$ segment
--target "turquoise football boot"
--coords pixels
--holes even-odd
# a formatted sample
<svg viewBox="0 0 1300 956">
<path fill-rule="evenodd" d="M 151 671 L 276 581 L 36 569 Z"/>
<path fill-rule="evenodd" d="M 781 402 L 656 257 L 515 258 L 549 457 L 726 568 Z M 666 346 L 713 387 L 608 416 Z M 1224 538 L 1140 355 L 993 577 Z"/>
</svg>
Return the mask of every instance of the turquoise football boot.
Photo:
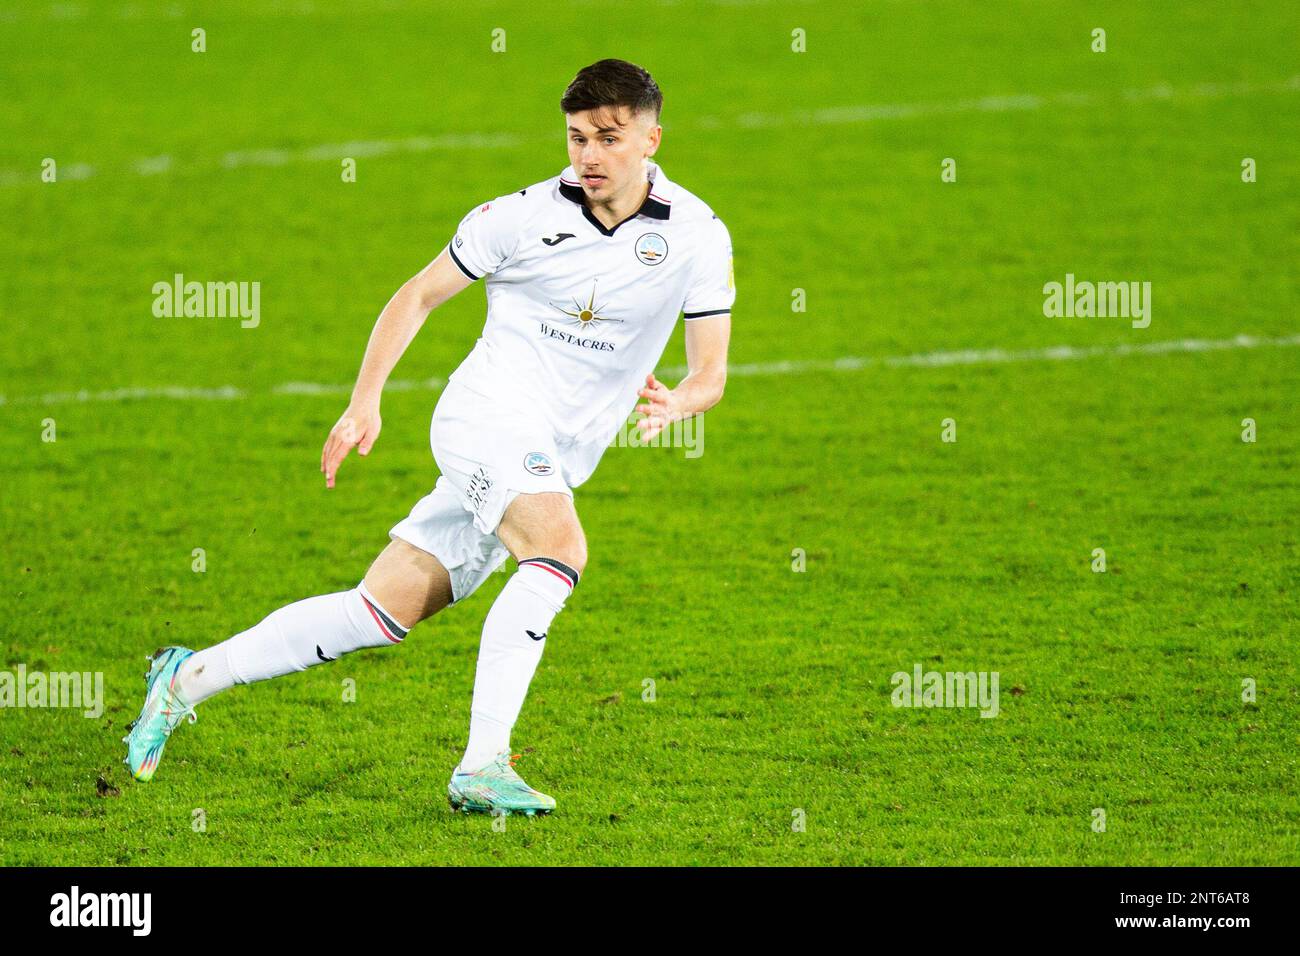
<svg viewBox="0 0 1300 956">
<path fill-rule="evenodd" d="M 127 756 L 124 760 L 136 781 L 147 782 L 152 779 L 162 755 L 166 743 L 173 730 L 187 716 L 192 724 L 198 719 L 193 708 L 183 701 L 177 690 L 177 682 L 180 665 L 195 652 L 186 648 L 173 646 L 160 649 L 147 659 L 151 660 L 150 670 L 145 676 L 147 690 L 144 705 L 138 717 L 128 727 L 129 733 L 122 739 L 127 745 Z"/>
<path fill-rule="evenodd" d="M 511 755 L 508 750 L 500 753 L 495 760 L 478 770 L 471 772 L 454 771 L 448 785 L 448 793 L 451 807 L 464 813 L 477 812 L 504 815 L 521 813 L 528 816 L 549 814 L 555 809 L 556 800 L 528 786 L 514 769 L 514 762 L 519 755 Z"/>
</svg>

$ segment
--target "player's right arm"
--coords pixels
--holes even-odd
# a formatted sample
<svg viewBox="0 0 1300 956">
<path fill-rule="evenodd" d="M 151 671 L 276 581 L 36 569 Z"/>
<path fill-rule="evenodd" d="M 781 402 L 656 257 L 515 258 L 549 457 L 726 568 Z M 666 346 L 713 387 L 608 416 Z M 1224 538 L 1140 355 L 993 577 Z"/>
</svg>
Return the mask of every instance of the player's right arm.
<svg viewBox="0 0 1300 956">
<path fill-rule="evenodd" d="M 372 331 L 349 406 L 332 429 L 323 447 L 320 467 L 326 478 L 327 489 L 334 487 L 336 471 L 354 446 L 360 455 L 368 455 L 381 429 L 380 402 L 383 387 L 396 364 L 433 309 L 457 294 L 472 282 L 445 249 L 437 258 L 402 286 L 383 309 Z"/>
</svg>

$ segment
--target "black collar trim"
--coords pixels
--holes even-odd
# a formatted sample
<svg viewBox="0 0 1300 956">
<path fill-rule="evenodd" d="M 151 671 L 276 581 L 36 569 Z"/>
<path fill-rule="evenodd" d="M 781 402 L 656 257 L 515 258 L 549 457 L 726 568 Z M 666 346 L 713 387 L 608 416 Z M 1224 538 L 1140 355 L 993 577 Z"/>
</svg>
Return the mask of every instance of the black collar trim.
<svg viewBox="0 0 1300 956">
<path fill-rule="evenodd" d="M 630 216 L 610 228 L 606 228 L 593 214 L 585 201 L 585 193 L 579 183 L 567 181 L 561 178 L 559 182 L 559 190 L 561 195 L 580 206 L 585 218 L 604 236 L 613 236 L 618 227 L 640 215 L 662 220 L 668 220 L 671 212 L 671 204 L 654 196 L 654 186 L 651 180 L 651 189 L 639 209 Z"/>
</svg>

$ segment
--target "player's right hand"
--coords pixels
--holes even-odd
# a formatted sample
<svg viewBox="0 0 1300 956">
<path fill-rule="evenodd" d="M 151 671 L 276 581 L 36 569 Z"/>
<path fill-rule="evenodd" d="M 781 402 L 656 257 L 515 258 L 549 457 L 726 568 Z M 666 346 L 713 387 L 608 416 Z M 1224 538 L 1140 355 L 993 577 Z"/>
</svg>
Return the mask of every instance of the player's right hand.
<svg viewBox="0 0 1300 956">
<path fill-rule="evenodd" d="M 327 488 L 333 488 L 338 468 L 354 446 L 362 456 L 368 455 L 378 437 L 382 424 L 377 403 L 360 405 L 353 403 L 346 410 L 332 429 L 323 447 L 320 468 L 325 475 Z"/>
</svg>

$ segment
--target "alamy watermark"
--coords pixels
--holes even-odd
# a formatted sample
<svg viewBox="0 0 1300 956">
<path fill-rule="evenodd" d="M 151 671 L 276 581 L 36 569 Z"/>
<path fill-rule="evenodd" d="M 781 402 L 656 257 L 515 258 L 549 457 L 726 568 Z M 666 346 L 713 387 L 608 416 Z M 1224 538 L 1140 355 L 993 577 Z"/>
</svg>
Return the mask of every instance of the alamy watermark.
<svg viewBox="0 0 1300 956">
<path fill-rule="evenodd" d="M 70 708 L 83 710 L 83 717 L 98 719 L 104 712 L 103 672 L 28 672 L 24 664 L 19 664 L 14 672 L 0 670 L 0 708 Z"/>
<path fill-rule="evenodd" d="M 149 936 L 151 931 L 152 895 L 148 892 L 94 893 L 81 891 L 79 885 L 72 885 L 68 893 L 56 893 L 50 899 L 51 910 L 49 920 L 51 926 L 62 928 L 91 927 L 117 927 L 130 928 L 135 937 Z"/>
<path fill-rule="evenodd" d="M 999 672 L 949 672 L 923 671 L 922 664 L 916 663 L 911 674 L 902 671 L 894 673 L 891 678 L 894 689 L 891 695 L 893 707 L 929 708 L 933 707 L 954 708 L 962 707 L 979 708 L 981 718 L 993 718 L 999 714 Z"/>
<path fill-rule="evenodd" d="M 662 430 L 650 439 L 643 438 L 637 424 L 640 418 L 634 415 L 630 416 L 618 426 L 608 447 L 667 447 L 684 449 L 684 458 L 693 459 L 701 457 L 704 452 L 704 413 L 696 413 L 664 426 Z"/>
<path fill-rule="evenodd" d="M 1064 283 L 1051 281 L 1043 286 L 1043 314 L 1050 318 L 1099 317 L 1118 317 L 1131 319 L 1131 327 L 1138 329 L 1146 329 L 1151 323 L 1151 281 L 1126 281 L 1076 282 L 1073 273 L 1067 273 Z"/>
<path fill-rule="evenodd" d="M 152 310 L 154 317 L 163 318 L 196 317 L 201 318 L 240 318 L 242 328 L 256 328 L 260 323 L 260 282 L 234 281 L 186 281 L 183 274 L 177 273 L 170 282 L 162 281 L 154 283 L 151 290 L 154 296 Z"/>
</svg>

